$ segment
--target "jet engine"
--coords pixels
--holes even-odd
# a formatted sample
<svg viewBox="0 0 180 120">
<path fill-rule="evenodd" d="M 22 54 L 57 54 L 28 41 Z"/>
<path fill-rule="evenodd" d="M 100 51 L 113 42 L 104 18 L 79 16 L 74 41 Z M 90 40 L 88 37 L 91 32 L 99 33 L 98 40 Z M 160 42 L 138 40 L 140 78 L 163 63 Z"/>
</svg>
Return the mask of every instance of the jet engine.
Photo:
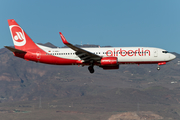
<svg viewBox="0 0 180 120">
<path fill-rule="evenodd" d="M 116 57 L 105 57 L 101 59 L 101 66 L 114 66 L 118 65 L 118 58 Z"/>
</svg>

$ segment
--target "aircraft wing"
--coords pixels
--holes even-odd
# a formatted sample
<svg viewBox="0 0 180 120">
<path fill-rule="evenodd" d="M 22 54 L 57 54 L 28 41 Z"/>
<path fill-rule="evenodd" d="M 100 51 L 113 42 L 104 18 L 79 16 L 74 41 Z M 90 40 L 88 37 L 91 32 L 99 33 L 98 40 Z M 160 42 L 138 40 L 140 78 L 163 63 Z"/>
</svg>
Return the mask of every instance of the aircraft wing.
<svg viewBox="0 0 180 120">
<path fill-rule="evenodd" d="M 75 54 L 82 60 L 84 60 L 84 62 L 88 62 L 92 60 L 99 61 L 97 60 L 101 60 L 102 57 L 93 53 L 80 48 L 73 45 L 67 41 L 61 32 L 60 31 L 60 35 L 62 40 L 64 44 L 75 51 L 76 51 Z"/>
</svg>

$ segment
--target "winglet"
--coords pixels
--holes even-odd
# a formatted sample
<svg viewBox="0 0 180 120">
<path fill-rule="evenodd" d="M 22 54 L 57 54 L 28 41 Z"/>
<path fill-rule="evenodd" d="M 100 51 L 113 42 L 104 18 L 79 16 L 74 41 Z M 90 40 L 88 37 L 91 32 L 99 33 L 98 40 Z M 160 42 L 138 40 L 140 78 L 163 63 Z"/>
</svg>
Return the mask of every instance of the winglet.
<svg viewBox="0 0 180 120">
<path fill-rule="evenodd" d="M 61 32 L 59 32 L 61 38 L 64 44 L 69 44 Z"/>
</svg>

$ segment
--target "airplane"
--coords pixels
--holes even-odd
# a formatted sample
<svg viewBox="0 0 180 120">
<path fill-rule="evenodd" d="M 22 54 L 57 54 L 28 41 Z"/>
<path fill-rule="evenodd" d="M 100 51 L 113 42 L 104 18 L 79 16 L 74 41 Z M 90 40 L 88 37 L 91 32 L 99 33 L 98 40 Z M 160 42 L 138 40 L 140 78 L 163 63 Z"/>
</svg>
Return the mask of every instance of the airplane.
<svg viewBox="0 0 180 120">
<path fill-rule="evenodd" d="M 16 22 L 14 19 L 8 19 L 8 22 L 10 31 L 14 45 L 14 49 L 13 47 L 5 46 L 5 48 L 6 48 L 13 52 L 14 56 L 22 58 L 28 61 L 34 61 L 36 62 L 57 65 L 76 65 L 89 66 L 88 69 L 90 73 L 94 73 L 94 67 L 95 65 L 100 67 L 104 69 L 105 70 L 110 70 L 119 69 L 119 65 L 126 64 L 157 64 L 157 70 L 160 70 L 160 65 L 164 65 L 168 62 L 176 58 L 177 57 L 173 54 L 163 49 L 152 47 L 117 47 L 85 48 L 80 48 L 75 46 L 67 41 L 61 32 L 59 32 L 61 38 L 63 43 L 70 48 L 52 48 L 37 44 L 32 41 L 32 40 L 25 32 Z"/>
</svg>

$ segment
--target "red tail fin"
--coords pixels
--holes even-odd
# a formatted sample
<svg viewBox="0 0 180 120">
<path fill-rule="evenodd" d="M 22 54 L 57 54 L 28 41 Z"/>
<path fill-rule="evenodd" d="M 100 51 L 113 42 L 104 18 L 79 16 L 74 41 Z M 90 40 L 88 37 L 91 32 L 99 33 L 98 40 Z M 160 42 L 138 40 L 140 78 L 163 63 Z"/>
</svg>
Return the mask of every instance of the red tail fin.
<svg viewBox="0 0 180 120">
<path fill-rule="evenodd" d="M 11 34 L 14 44 L 15 48 L 20 50 L 24 50 L 25 51 L 31 49 L 38 49 L 38 47 L 25 32 L 16 22 L 14 19 L 9 19 L 8 21 L 9 27 Z"/>
</svg>

